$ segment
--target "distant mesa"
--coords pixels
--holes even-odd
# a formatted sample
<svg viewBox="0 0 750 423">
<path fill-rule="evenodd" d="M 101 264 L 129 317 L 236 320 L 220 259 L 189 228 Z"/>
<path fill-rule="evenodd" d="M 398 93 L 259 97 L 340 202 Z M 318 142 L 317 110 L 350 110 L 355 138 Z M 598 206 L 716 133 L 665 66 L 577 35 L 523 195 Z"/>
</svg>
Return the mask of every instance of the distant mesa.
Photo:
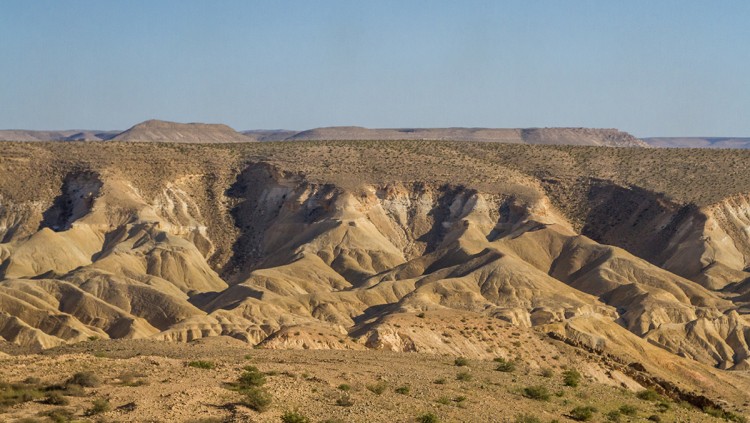
<svg viewBox="0 0 750 423">
<path fill-rule="evenodd" d="M 750 148 L 750 137 L 654 137 L 652 138 L 644 138 L 645 142 L 654 147 L 675 148 L 723 148 L 746 149 Z"/>
<path fill-rule="evenodd" d="M 223 143 L 252 142 L 252 139 L 223 124 L 179 123 L 156 120 L 149 120 L 138 124 L 112 138 L 112 141 L 159 142 L 202 143 Z"/>
<path fill-rule="evenodd" d="M 353 126 L 323 127 L 299 131 L 279 129 L 273 130 L 250 130 L 239 132 L 224 124 L 180 123 L 157 120 L 149 120 L 138 124 L 123 132 L 115 131 L 70 130 L 60 131 L 0 130 L 0 140 L 13 141 L 101 141 L 146 142 L 207 143 L 228 143 L 290 141 L 347 140 L 426 140 L 490 142 L 524 144 L 555 144 L 622 147 L 649 147 L 646 143 L 628 133 L 614 129 L 574 128 L 467 128 L 460 127 L 446 128 L 397 128 L 375 129 Z"/>
<path fill-rule="evenodd" d="M 295 133 L 283 139 L 287 141 L 318 140 L 437 140 L 491 142 L 525 144 L 555 144 L 630 147 L 647 147 L 646 143 L 625 132 L 614 129 L 568 128 L 529 128 L 525 129 L 513 128 L 408 128 L 374 129 L 352 126 L 316 128 Z"/>
</svg>

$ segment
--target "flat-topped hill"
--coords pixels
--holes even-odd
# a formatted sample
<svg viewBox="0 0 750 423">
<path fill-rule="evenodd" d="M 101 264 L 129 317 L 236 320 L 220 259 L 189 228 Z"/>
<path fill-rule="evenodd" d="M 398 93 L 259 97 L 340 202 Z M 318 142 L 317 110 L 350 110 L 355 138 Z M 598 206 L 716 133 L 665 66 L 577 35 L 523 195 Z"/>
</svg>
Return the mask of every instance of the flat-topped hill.
<svg viewBox="0 0 750 423">
<path fill-rule="evenodd" d="M 226 125 L 220 124 L 188 123 L 180 123 L 157 120 L 150 120 L 138 124 L 112 138 L 112 141 L 160 142 L 195 143 L 220 143 L 249 142 L 254 140 L 243 135 Z"/>
</svg>

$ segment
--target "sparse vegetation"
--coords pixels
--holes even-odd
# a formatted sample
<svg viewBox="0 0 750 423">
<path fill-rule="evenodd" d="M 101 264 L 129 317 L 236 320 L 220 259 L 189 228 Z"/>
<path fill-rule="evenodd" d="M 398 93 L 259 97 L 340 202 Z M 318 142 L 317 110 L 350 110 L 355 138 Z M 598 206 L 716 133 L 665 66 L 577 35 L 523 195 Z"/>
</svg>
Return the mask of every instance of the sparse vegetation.
<svg viewBox="0 0 750 423">
<path fill-rule="evenodd" d="M 354 401 L 349 394 L 343 394 L 336 400 L 336 404 L 337 406 L 346 407 L 350 407 L 354 405 Z"/>
<path fill-rule="evenodd" d="M 259 387 L 252 387 L 250 388 L 243 389 L 239 392 L 242 394 L 241 404 L 249 408 L 258 412 L 263 412 L 269 409 L 272 402 L 272 396 L 265 388 Z"/>
<path fill-rule="evenodd" d="M 573 387 L 577 387 L 580 385 L 582 378 L 581 374 L 577 370 L 573 369 L 567 369 L 563 374 L 563 381 L 565 386 Z"/>
<path fill-rule="evenodd" d="M 377 395 L 382 395 L 380 394 L 384 393 L 387 388 L 387 383 L 381 381 L 381 382 L 376 383 L 374 384 L 370 384 L 366 386 L 367 390 Z"/>
<path fill-rule="evenodd" d="M 258 370 L 256 366 L 246 366 L 243 368 L 243 372 L 238 379 L 238 383 L 239 389 L 243 389 L 263 386 L 266 382 L 266 378 L 264 374 Z"/>
<path fill-rule="evenodd" d="M 502 372 L 511 372 L 515 371 L 516 367 L 516 366 L 514 361 L 510 361 L 500 357 L 494 359 L 494 361 L 498 363 L 495 369 L 496 370 Z"/>
<path fill-rule="evenodd" d="M 624 415 L 629 416 L 633 416 L 637 415 L 638 411 L 638 408 L 634 406 L 625 404 L 619 407 L 618 411 Z"/>
<path fill-rule="evenodd" d="M 520 414 L 515 417 L 514 423 L 542 423 L 542 421 L 538 418 L 530 414 Z"/>
<path fill-rule="evenodd" d="M 92 406 L 86 410 L 85 415 L 91 416 L 103 413 L 109 411 L 111 408 L 109 400 L 102 398 L 97 398 L 92 402 Z"/>
<path fill-rule="evenodd" d="M 636 393 L 636 397 L 642 400 L 647 401 L 660 401 L 662 400 L 662 396 L 652 388 L 648 388 L 648 389 L 640 391 Z"/>
<path fill-rule="evenodd" d="M 211 361 L 197 360 L 199 361 L 192 361 L 188 362 L 188 366 L 191 367 L 202 369 L 210 370 L 215 368 L 215 363 Z"/>
<path fill-rule="evenodd" d="M 311 421 L 310 419 L 296 411 L 286 411 L 281 417 L 282 423 L 310 423 Z"/>
<path fill-rule="evenodd" d="M 473 378 L 472 374 L 468 372 L 458 372 L 456 376 L 456 380 L 466 382 L 471 381 Z"/>
<path fill-rule="evenodd" d="M 410 392 L 410 387 L 408 386 L 400 386 L 394 390 L 396 393 L 404 395 L 408 395 Z"/>
<path fill-rule="evenodd" d="M 86 371 L 82 372 L 79 372 L 73 375 L 66 383 L 66 385 L 77 385 L 83 387 L 87 387 L 92 388 L 97 387 L 101 385 L 101 380 L 97 375 L 90 371 Z"/>
<path fill-rule="evenodd" d="M 547 387 L 539 385 L 531 386 L 523 388 L 523 395 L 528 398 L 536 400 L 544 401 L 548 401 L 551 397 L 551 396 Z"/>
<path fill-rule="evenodd" d="M 417 419 L 416 418 L 417 423 L 438 423 L 441 421 L 440 420 L 437 415 L 431 412 L 420 415 Z"/>
<path fill-rule="evenodd" d="M 44 404 L 64 406 L 69 404 L 69 400 L 64 397 L 60 391 L 53 391 L 48 393 L 44 400 Z"/>
<path fill-rule="evenodd" d="M 459 357 L 454 360 L 454 365 L 457 366 L 461 367 L 462 366 L 468 366 L 469 362 L 467 358 L 463 357 Z"/>
<path fill-rule="evenodd" d="M 573 420 L 580 421 L 589 421 L 593 419 L 596 408 L 589 406 L 580 406 L 575 408 L 570 412 L 570 416 Z"/>
</svg>

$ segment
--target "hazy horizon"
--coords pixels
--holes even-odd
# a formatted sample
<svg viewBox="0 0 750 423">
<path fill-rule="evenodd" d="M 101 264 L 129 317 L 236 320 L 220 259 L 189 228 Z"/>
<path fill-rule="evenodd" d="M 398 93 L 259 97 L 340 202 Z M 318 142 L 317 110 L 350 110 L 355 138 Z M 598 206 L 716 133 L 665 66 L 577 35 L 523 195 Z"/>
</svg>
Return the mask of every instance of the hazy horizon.
<svg viewBox="0 0 750 423">
<path fill-rule="evenodd" d="M 299 1 L 262 2 L 138 1 L 120 3 L 83 0 L 66 2 L 9 0 L 3 3 L 0 18 L 0 55 L 5 59 L 0 84 L 0 129 L 49 130 L 79 129 L 124 130 L 141 121 L 155 119 L 183 122 L 224 123 L 238 130 L 273 128 L 297 130 L 331 126 L 360 126 L 373 128 L 484 127 L 492 128 L 559 127 L 616 128 L 640 137 L 750 137 L 750 79 L 745 76 L 750 60 L 748 19 L 750 4 L 738 1 L 634 1 L 625 3 L 584 1 L 433 2 L 429 1 L 358 3 L 335 1 L 314 3 Z"/>
</svg>

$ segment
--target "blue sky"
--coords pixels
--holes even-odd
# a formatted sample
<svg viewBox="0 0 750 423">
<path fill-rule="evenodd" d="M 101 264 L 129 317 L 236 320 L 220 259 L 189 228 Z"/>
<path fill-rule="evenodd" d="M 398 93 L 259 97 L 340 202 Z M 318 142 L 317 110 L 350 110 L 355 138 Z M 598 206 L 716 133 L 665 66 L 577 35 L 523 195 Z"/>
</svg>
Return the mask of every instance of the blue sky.
<svg viewBox="0 0 750 423">
<path fill-rule="evenodd" d="M 408 1 L 165 1 L 1 0 L 0 9 L 0 128 L 51 129 L 85 128 L 122 129 L 151 118 L 190 122 L 224 122 L 237 129 L 266 128 L 304 129 L 321 126 L 354 125 L 373 127 L 440 127 L 447 126 L 522 127 L 570 126 L 615 127 L 642 136 L 750 136 L 750 1 L 629 0 Z"/>
</svg>

